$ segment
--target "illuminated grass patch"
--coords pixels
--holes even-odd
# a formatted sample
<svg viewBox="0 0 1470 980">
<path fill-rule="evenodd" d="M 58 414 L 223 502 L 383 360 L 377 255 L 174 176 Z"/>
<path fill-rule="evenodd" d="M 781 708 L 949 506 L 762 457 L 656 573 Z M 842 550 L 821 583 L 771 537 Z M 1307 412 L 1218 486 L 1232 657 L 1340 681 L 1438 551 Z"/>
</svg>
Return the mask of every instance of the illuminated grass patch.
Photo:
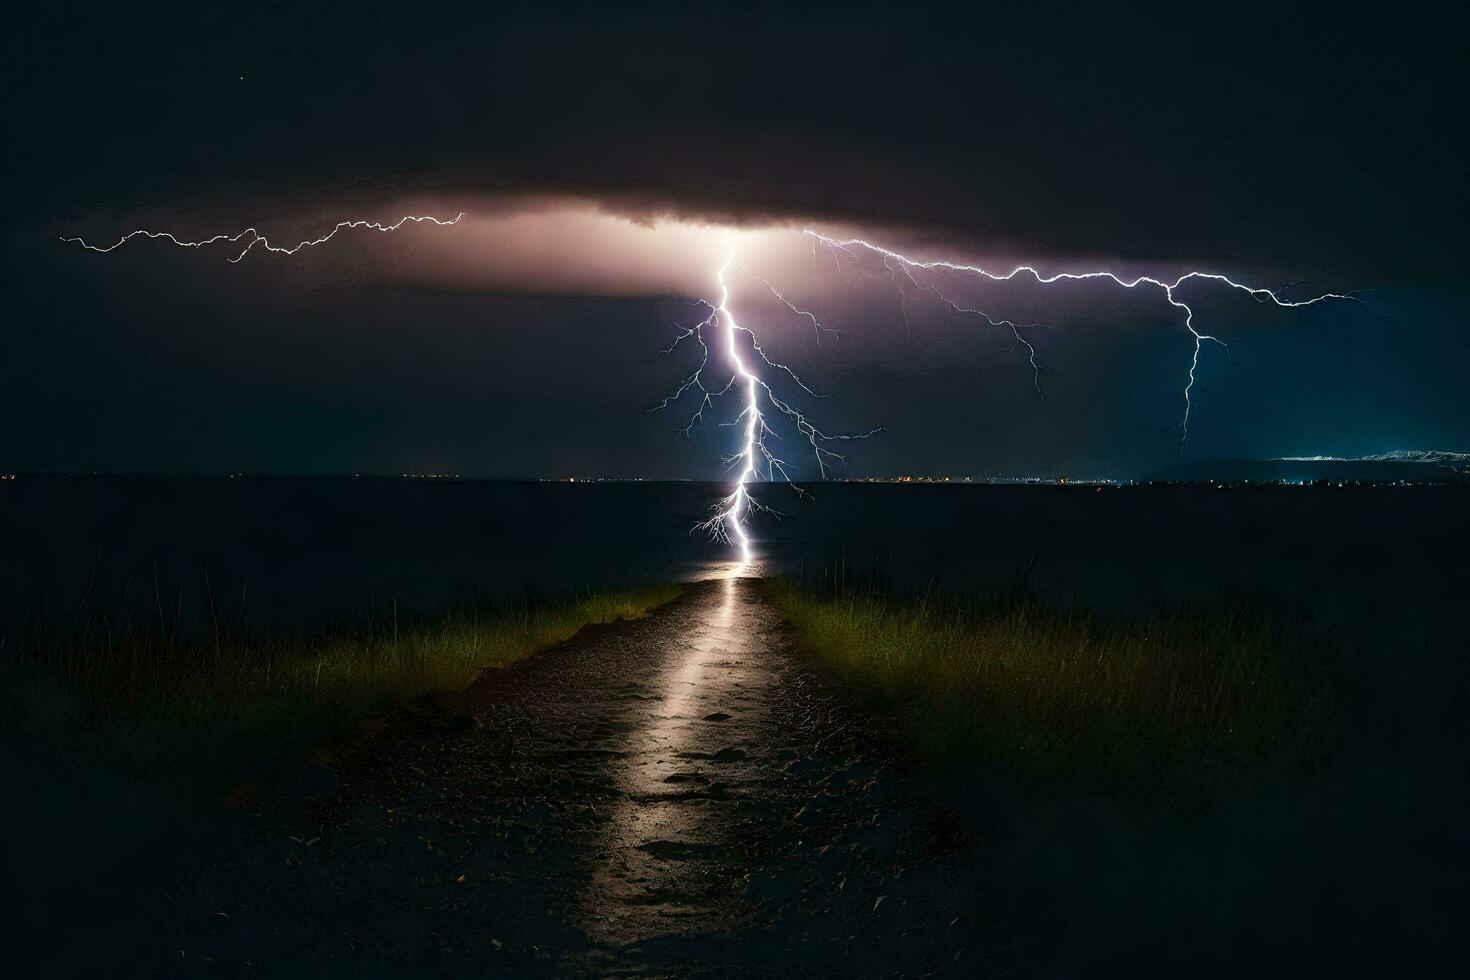
<svg viewBox="0 0 1470 980">
<path fill-rule="evenodd" d="M 680 594 L 678 585 L 593 593 L 573 600 L 526 606 L 513 610 L 455 612 L 444 616 L 261 641 L 230 635 L 174 643 L 159 630 L 114 635 L 98 628 L 82 641 L 55 627 L 18 635 L 6 668 L 13 682 L 7 710 L 0 713 L 0 727 L 28 727 L 27 691 L 65 689 L 72 715 L 78 710 L 95 721 L 138 720 L 186 729 L 196 724 L 270 736 L 315 730 L 360 718 L 385 705 L 435 692 L 462 689 L 483 669 L 505 665 L 573 636 L 583 626 L 638 618 Z"/>
<path fill-rule="evenodd" d="M 1123 624 L 1049 612 L 1023 603 L 994 608 L 928 600 L 906 601 L 874 596 L 818 596 L 778 582 L 771 589 L 804 648 L 828 668 L 901 711 L 920 754 L 944 764 L 979 759 L 1034 773 L 1089 772 L 1127 775 L 1192 762 L 1251 759 L 1260 755 L 1279 739 L 1290 701 L 1277 654 L 1281 638 L 1267 619 L 1245 615 L 1202 614 Z"/>
</svg>

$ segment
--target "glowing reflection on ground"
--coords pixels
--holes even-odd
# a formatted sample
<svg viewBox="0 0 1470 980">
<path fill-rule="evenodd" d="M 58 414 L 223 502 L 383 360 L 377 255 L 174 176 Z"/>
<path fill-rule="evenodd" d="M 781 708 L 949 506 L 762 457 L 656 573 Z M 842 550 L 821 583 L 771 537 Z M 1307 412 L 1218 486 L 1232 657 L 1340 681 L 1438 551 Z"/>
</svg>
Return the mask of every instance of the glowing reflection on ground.
<svg viewBox="0 0 1470 980">
<path fill-rule="evenodd" d="M 747 758 L 760 746 L 770 721 L 762 689 L 776 681 L 769 671 L 756 668 L 751 655 L 762 641 L 749 609 L 758 597 L 746 563 L 731 563 L 716 586 L 697 598 L 693 628 L 670 640 L 680 647 L 645 698 L 648 707 L 634 720 L 626 754 L 613 761 L 622 795 L 613 807 L 581 897 L 585 928 L 594 940 L 624 943 L 655 935 L 727 927 L 741 916 L 739 896 L 720 886 L 716 867 L 730 860 L 728 836 L 736 801 L 751 787 Z"/>
</svg>

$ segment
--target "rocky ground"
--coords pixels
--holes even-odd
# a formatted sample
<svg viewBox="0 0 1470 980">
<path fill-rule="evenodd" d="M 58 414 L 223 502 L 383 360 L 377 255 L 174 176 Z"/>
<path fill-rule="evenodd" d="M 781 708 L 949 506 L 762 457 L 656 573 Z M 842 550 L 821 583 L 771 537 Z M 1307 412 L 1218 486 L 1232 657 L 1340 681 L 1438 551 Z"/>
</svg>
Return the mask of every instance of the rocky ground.
<svg viewBox="0 0 1470 980">
<path fill-rule="evenodd" d="M 798 656 L 759 580 L 733 578 L 702 583 L 643 621 L 586 630 L 572 641 L 506 670 L 490 671 L 463 693 L 414 704 L 332 747 L 324 783 L 305 799 L 299 790 L 246 802 L 237 839 L 178 877 L 143 917 L 169 925 L 143 942 L 123 971 L 191 976 L 517 977 L 540 976 L 903 976 L 1016 974 L 1043 943 L 1040 932 L 1009 910 L 957 818 L 909 770 L 881 719 L 820 678 Z"/>
</svg>

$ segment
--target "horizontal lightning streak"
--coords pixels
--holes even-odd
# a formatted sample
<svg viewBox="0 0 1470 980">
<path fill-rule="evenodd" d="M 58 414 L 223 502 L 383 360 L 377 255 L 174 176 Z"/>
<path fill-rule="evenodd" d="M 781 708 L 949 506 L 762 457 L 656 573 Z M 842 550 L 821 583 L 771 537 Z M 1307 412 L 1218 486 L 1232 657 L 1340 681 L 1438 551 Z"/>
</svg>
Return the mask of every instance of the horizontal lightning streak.
<svg viewBox="0 0 1470 980">
<path fill-rule="evenodd" d="M 1106 279 L 1128 290 L 1145 284 L 1160 289 L 1170 305 L 1185 312 L 1184 325 L 1193 338 L 1194 348 L 1184 392 L 1185 409 L 1181 425 L 1181 453 L 1187 447 L 1190 421 L 1194 406 L 1192 394 L 1197 380 L 1200 352 L 1205 342 L 1212 342 L 1228 350 L 1228 345 L 1216 336 L 1200 332 L 1193 326 L 1193 309 L 1175 295 L 1175 291 L 1187 281 L 1197 279 L 1217 282 L 1246 293 L 1259 302 L 1268 302 L 1283 308 L 1307 307 L 1329 300 L 1357 300 L 1350 294 L 1326 293 L 1304 300 L 1287 300 L 1271 289 L 1241 283 L 1222 274 L 1199 271 L 1188 272 L 1171 281 L 1145 275 L 1128 280 L 1110 271 L 1064 272 L 1044 275 L 1034 266 L 1020 265 L 1005 273 L 996 273 L 979 266 L 942 260 L 918 260 L 864 239 L 835 239 L 810 229 L 804 229 L 804 233 L 830 248 L 855 256 L 855 249 L 864 249 L 879 255 L 892 277 L 895 268 L 889 262 L 896 262 L 905 269 L 905 274 L 913 281 L 912 269 L 941 270 L 973 274 L 997 282 L 1009 281 L 1020 275 L 1029 275 L 1042 285 L 1065 281 Z M 1027 342 L 1034 370 L 1036 365 L 1034 348 Z M 1025 343 L 1017 331 L 1016 338 Z"/>
<path fill-rule="evenodd" d="M 116 243 L 104 246 L 90 244 L 80 237 L 61 236 L 60 241 L 67 243 L 76 243 L 89 250 L 101 253 L 111 252 L 137 237 L 165 240 L 176 246 L 186 248 L 201 248 L 224 242 L 233 244 L 246 243 L 241 252 L 229 261 L 233 264 L 239 262 L 255 248 L 260 247 L 269 252 L 291 256 L 303 249 L 321 245 L 331 240 L 339 231 L 363 228 L 380 232 L 394 232 L 409 223 L 430 223 L 440 226 L 454 226 L 465 216 L 462 211 L 452 219 L 441 219 L 430 216 L 405 216 L 390 225 L 366 220 L 354 220 L 338 222 L 331 231 L 315 239 L 304 240 L 293 246 L 276 246 L 271 244 L 268 238 L 252 226 L 234 235 L 221 234 L 195 241 L 182 240 L 170 233 L 139 229 L 123 235 Z"/>
</svg>

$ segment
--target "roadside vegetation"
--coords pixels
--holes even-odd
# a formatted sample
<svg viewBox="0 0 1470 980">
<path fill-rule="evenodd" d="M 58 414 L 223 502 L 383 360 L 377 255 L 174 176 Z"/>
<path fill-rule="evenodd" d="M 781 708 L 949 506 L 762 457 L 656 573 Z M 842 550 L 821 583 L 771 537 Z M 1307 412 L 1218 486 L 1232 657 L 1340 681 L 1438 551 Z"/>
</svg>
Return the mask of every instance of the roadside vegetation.
<svg viewBox="0 0 1470 980">
<path fill-rule="evenodd" d="M 1297 655 L 1309 645 L 1286 624 L 1248 610 L 1154 616 L 1141 621 L 1119 622 L 1051 611 L 1026 600 L 989 601 L 807 591 L 786 580 L 771 587 L 803 646 L 827 668 L 902 715 L 918 754 L 941 766 L 980 761 L 1027 775 L 1138 776 L 1183 764 L 1229 765 L 1255 760 L 1290 738 L 1300 748 L 1305 723 L 1320 716 L 1327 702 L 1308 694 L 1280 653 L 1288 645 Z"/>
<path fill-rule="evenodd" d="M 770 584 L 802 648 L 829 678 L 845 681 L 890 715 L 978 848 L 982 876 L 1016 889 L 1006 902 L 1062 937 L 1081 959 L 1059 973 L 1126 975 L 1155 962 L 1165 974 L 1197 975 L 1202 941 L 1211 951 L 1212 972 L 1236 976 L 1275 962 L 1351 975 L 1365 962 L 1425 963 L 1418 973 L 1443 973 L 1441 962 L 1464 958 L 1456 909 L 1469 853 L 1463 818 L 1470 774 L 1470 659 L 1454 619 L 1395 618 L 1392 605 L 1365 605 L 1354 617 L 1334 619 L 1310 603 L 1227 601 L 1110 616 L 1058 610 L 1025 593 L 984 597 L 897 593 L 879 584 L 850 588 L 842 572 L 809 589 L 788 581 Z"/>
<path fill-rule="evenodd" d="M 10 627 L 0 642 L 0 737 L 23 739 L 147 768 L 164 767 L 171 771 L 223 768 L 236 761 L 271 757 L 287 744 L 304 750 L 324 735 L 364 720 L 387 707 L 436 692 L 463 689 L 482 669 L 501 667 L 567 639 L 585 626 L 639 618 L 681 593 L 675 584 L 586 594 L 579 598 L 499 609 L 462 609 L 434 617 L 385 616 L 379 621 L 323 632 L 255 640 L 244 629 L 228 630 L 215 615 L 188 640 L 177 639 L 162 613 L 150 627 L 124 629 L 111 617 L 80 614 L 73 623 L 32 622 Z"/>
</svg>

